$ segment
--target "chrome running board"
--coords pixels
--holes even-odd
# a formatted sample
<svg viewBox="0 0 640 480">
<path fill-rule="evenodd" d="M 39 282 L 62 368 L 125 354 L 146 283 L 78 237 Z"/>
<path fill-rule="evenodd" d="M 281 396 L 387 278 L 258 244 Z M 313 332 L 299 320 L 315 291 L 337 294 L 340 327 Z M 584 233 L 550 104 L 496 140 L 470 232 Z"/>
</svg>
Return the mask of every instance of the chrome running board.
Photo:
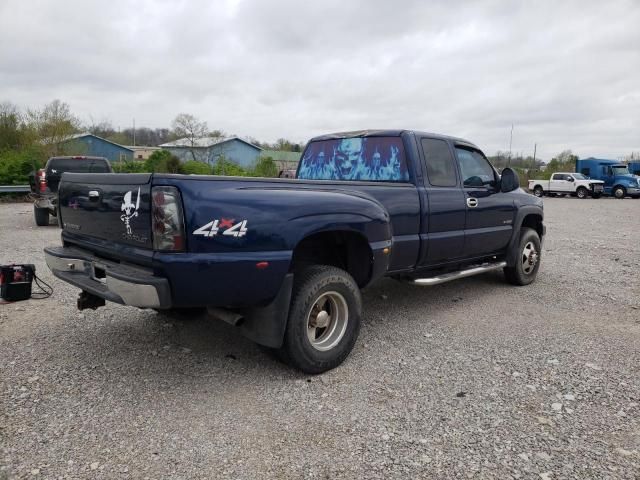
<svg viewBox="0 0 640 480">
<path fill-rule="evenodd" d="M 472 276 L 499 269 L 506 267 L 507 263 L 503 261 L 496 263 L 486 263 L 464 270 L 444 274 L 439 276 L 424 278 L 420 278 L 414 279 L 412 283 L 422 286 L 430 286 L 445 283 L 450 281 Z"/>
</svg>

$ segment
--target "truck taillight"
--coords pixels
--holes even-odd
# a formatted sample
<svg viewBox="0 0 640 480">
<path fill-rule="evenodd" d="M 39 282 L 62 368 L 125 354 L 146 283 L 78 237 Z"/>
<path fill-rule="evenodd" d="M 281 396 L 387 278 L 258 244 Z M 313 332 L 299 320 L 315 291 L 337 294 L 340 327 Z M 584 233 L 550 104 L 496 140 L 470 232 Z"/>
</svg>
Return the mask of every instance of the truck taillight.
<svg viewBox="0 0 640 480">
<path fill-rule="evenodd" d="M 185 247 L 185 238 L 184 219 L 180 194 L 177 188 L 168 186 L 157 186 L 152 188 L 152 217 L 153 245 L 155 250 L 173 252 L 184 251 Z"/>
<path fill-rule="evenodd" d="M 39 169 L 36 175 L 37 185 L 40 192 L 42 193 L 46 192 L 47 187 L 46 176 L 46 171 L 43 169 Z"/>
</svg>

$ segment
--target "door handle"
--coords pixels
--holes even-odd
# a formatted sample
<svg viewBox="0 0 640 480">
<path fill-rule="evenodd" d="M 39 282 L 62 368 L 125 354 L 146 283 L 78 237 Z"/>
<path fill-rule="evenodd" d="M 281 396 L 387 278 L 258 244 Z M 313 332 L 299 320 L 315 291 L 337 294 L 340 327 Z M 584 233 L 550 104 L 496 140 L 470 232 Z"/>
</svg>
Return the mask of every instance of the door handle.
<svg viewBox="0 0 640 480">
<path fill-rule="evenodd" d="M 466 201 L 468 207 L 473 208 L 477 207 L 478 203 L 478 201 L 477 199 L 473 197 L 469 197 Z"/>
</svg>

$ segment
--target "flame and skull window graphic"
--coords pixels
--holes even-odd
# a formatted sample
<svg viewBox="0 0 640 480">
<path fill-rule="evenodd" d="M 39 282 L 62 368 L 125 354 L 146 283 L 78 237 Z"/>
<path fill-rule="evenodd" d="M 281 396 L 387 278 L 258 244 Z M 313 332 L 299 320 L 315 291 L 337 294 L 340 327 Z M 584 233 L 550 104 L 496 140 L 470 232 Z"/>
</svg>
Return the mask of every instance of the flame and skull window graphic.
<svg viewBox="0 0 640 480">
<path fill-rule="evenodd" d="M 400 137 L 351 137 L 345 138 L 315 141 L 309 144 L 302 159 L 297 178 L 303 179 L 334 180 L 386 181 L 391 182 L 408 182 L 409 178 L 402 141 Z"/>
</svg>

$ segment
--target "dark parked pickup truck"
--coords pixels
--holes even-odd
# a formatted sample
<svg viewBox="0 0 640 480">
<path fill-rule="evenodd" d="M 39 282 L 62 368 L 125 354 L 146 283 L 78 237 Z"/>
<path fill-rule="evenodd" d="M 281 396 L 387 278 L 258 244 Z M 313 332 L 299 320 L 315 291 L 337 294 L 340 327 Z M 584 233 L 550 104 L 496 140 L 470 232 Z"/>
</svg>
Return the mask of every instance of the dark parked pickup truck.
<svg viewBox="0 0 640 480">
<path fill-rule="evenodd" d="M 34 220 L 38 226 L 49 226 L 49 216 L 57 216 L 57 195 L 59 183 L 63 173 L 68 172 L 95 173 L 108 173 L 113 171 L 109 162 L 105 157 L 80 156 L 59 156 L 49 158 L 44 168 L 32 173 L 29 178 L 31 193 L 34 203 Z"/>
<path fill-rule="evenodd" d="M 544 226 L 542 200 L 520 190 L 516 173 L 506 168 L 500 177 L 475 144 L 456 138 L 405 130 L 383 130 L 332 134 L 311 139 L 303 153 L 295 179 L 259 179 L 159 174 L 64 174 L 59 190 L 63 246 L 45 248 L 46 261 L 55 275 L 81 289 L 78 308 L 96 308 L 106 301 L 157 310 L 207 307 L 209 313 L 236 326 L 244 335 L 272 349 L 294 366 L 308 373 L 319 373 L 339 365 L 351 351 L 360 330 L 361 288 L 386 275 L 424 287 L 496 269 L 502 269 L 508 282 L 521 286 L 533 282 L 539 269 Z"/>
</svg>

